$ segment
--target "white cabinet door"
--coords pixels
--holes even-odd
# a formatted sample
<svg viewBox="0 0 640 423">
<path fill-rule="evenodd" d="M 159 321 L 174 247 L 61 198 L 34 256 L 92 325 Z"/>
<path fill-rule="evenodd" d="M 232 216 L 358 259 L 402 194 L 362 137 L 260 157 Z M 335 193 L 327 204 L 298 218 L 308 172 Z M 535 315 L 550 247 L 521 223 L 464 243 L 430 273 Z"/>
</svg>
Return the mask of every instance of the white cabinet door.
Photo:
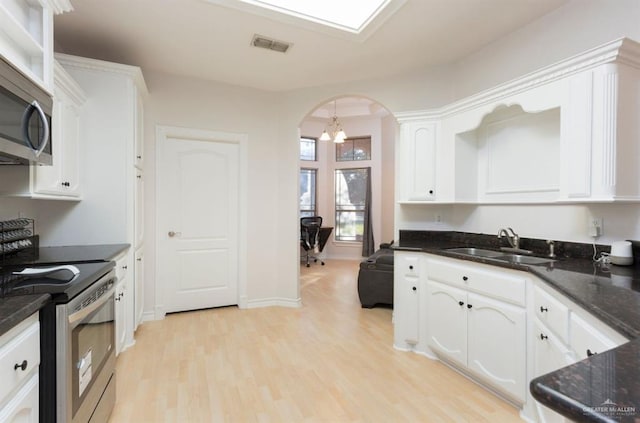
<svg viewBox="0 0 640 423">
<path fill-rule="evenodd" d="M 542 322 L 558 336 L 563 343 L 568 343 L 569 339 L 569 316 L 570 312 L 568 307 L 560 301 L 558 296 L 550 293 L 544 290 L 539 286 L 534 286 L 534 311 L 537 318 Z"/>
<path fill-rule="evenodd" d="M 468 315 L 468 368 L 475 372 L 491 384 L 513 398 L 524 402 L 526 394 L 526 310 L 479 295 L 469 293 L 466 307 Z"/>
<path fill-rule="evenodd" d="M 144 161 L 144 151 L 143 144 L 144 140 L 143 125 L 144 125 L 143 114 L 144 110 L 142 97 L 140 95 L 139 91 L 136 98 L 135 119 L 135 156 L 134 160 L 135 166 L 139 169 L 143 169 Z"/>
<path fill-rule="evenodd" d="M 133 329 L 137 329 L 138 325 L 141 323 L 142 319 L 144 303 L 144 252 L 143 247 L 135 251 L 135 274 L 134 305 L 135 303 L 134 320 L 135 324 Z"/>
<path fill-rule="evenodd" d="M 419 343 L 419 309 L 420 269 L 423 255 L 419 254 L 404 253 L 400 252 L 395 254 L 394 263 L 394 342 L 397 348 L 413 348 Z"/>
<path fill-rule="evenodd" d="M 62 197 L 79 197 L 81 192 L 80 157 L 79 153 L 80 131 L 80 111 L 82 104 L 85 100 L 82 90 L 61 66 L 56 65 L 56 72 L 54 96 L 54 104 L 52 122 L 52 131 L 53 164 L 49 166 L 33 166 L 33 194 L 52 195 Z"/>
<path fill-rule="evenodd" d="M 577 314 L 572 312 L 570 320 L 570 344 L 577 360 L 581 360 L 598 353 L 614 348 L 622 343 L 611 338 L 606 335 Z"/>
<path fill-rule="evenodd" d="M 129 286 L 130 274 L 128 262 L 128 253 L 116 261 L 116 276 L 118 280 L 114 296 L 115 304 L 115 321 L 116 343 L 116 355 L 125 349 L 128 336 L 128 329 L 131 325 L 128 320 L 131 313 L 127 310 Z"/>
<path fill-rule="evenodd" d="M 534 349 L 534 378 L 550 372 L 557 370 L 570 364 L 573 362 L 568 349 L 554 333 L 536 319 L 534 322 L 534 330 L 531 339 Z M 545 423 L 563 423 L 567 420 L 562 416 L 536 401 L 536 409 L 540 422 Z"/>
<path fill-rule="evenodd" d="M 0 409 L 0 422 L 5 423 L 35 423 L 39 422 L 39 376 L 36 371 L 33 375 L 17 393 L 13 397 L 6 406 Z"/>
<path fill-rule="evenodd" d="M 115 292 L 115 321 L 116 343 L 116 355 L 117 355 L 124 350 L 126 342 L 126 326 L 127 328 L 126 320 L 126 303 L 125 299 L 127 283 L 126 280 L 118 282 Z"/>
<path fill-rule="evenodd" d="M 135 248 L 139 248 L 143 245 L 144 237 L 144 175 L 142 171 L 136 168 L 136 180 L 134 204 L 135 213 L 135 220 L 134 224 L 135 228 Z"/>
<path fill-rule="evenodd" d="M 428 346 L 444 354 L 450 359 L 464 366 L 467 364 L 467 293 L 460 289 L 436 282 L 428 281 L 427 290 L 428 342 Z"/>
<path fill-rule="evenodd" d="M 401 125 L 401 142 L 403 154 L 404 192 L 401 200 L 410 201 L 436 200 L 436 185 L 437 123 L 432 122 L 406 122 Z"/>
</svg>

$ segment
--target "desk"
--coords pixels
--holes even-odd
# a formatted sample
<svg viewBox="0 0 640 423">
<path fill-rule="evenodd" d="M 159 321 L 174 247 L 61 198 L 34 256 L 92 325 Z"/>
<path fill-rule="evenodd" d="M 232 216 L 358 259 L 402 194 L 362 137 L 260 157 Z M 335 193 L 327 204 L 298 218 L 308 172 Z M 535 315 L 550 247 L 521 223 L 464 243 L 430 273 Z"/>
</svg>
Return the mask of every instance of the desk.
<svg viewBox="0 0 640 423">
<path fill-rule="evenodd" d="M 319 251 L 322 252 L 328 240 L 333 229 L 333 227 L 322 227 L 320 228 L 319 239 Z"/>
</svg>

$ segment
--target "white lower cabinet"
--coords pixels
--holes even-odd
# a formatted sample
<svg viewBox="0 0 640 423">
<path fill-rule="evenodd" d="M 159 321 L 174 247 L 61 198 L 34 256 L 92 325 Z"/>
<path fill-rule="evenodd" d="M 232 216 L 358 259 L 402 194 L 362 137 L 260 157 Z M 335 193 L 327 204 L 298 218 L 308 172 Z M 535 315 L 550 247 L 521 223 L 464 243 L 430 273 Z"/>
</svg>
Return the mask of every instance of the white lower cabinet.
<svg viewBox="0 0 640 423">
<path fill-rule="evenodd" d="M 591 355 L 608 350 L 624 343 L 628 340 L 610 328 L 558 292 L 547 286 L 543 281 L 535 281 L 534 291 L 533 312 L 535 316 L 532 336 L 533 350 L 534 372 L 531 379 L 556 370 L 586 358 Z M 568 421 L 564 417 L 535 401 L 535 405 L 538 421 L 545 423 L 563 423 Z"/>
<path fill-rule="evenodd" d="M 143 287 L 144 275 L 144 250 L 142 246 L 135 252 L 134 279 L 134 287 L 135 285 L 134 294 L 134 330 L 137 329 L 138 325 L 142 322 L 144 301 Z"/>
<path fill-rule="evenodd" d="M 430 254 L 397 251 L 395 255 L 394 278 L 394 344 L 396 348 L 411 350 L 429 357 L 441 359 L 518 406 L 524 419 L 546 423 L 566 423 L 564 417 L 534 400 L 528 389 L 530 380 L 627 342 L 625 338 L 533 274 L 526 272 Z"/>
<path fill-rule="evenodd" d="M 432 349 L 445 353 L 448 359 L 462 365 L 466 366 L 467 360 L 467 314 L 465 306 L 467 299 L 467 291 L 429 280 L 427 284 L 427 293 L 428 339 L 427 343 Z"/>
<path fill-rule="evenodd" d="M 116 356 L 125 349 L 126 343 L 126 313 L 125 300 L 127 285 L 125 281 L 121 281 L 116 285 L 115 296 L 115 315 L 116 349 Z"/>
<path fill-rule="evenodd" d="M 552 372 L 573 363 L 572 355 L 567 347 L 558 336 L 537 319 L 534 319 L 534 328 L 531 340 L 533 344 L 534 371 L 533 378 Z M 543 423 L 563 423 L 567 420 L 561 415 L 541 404 L 536 402 L 536 411 L 539 421 Z"/>
<path fill-rule="evenodd" d="M 127 347 L 127 341 L 131 335 L 129 334 L 131 325 L 129 319 L 128 308 L 130 277 L 131 272 L 129 270 L 128 252 L 116 260 L 116 272 L 117 282 L 114 296 L 115 304 L 115 326 L 116 348 L 116 356 Z"/>
<path fill-rule="evenodd" d="M 40 359 L 40 335 L 38 313 L 35 313 L 0 337 L 0 422 L 37 423 L 39 418 L 39 383 L 38 374 Z"/>
<path fill-rule="evenodd" d="M 0 422 L 15 423 L 25 423 L 30 422 L 35 423 L 39 421 L 39 377 L 37 371 L 15 395 L 4 408 L 0 411 Z"/>
<path fill-rule="evenodd" d="M 602 328 L 598 328 L 591 324 L 584 317 L 572 312 L 570 319 L 570 342 L 572 350 L 577 360 L 581 360 L 593 355 L 613 348 L 626 341 L 612 332 Z"/>
<path fill-rule="evenodd" d="M 468 303 L 468 368 L 506 395 L 523 403 L 526 396 L 526 309 L 518 307 L 475 294 L 469 294 Z"/>
<path fill-rule="evenodd" d="M 419 297 L 422 254 L 396 252 L 394 260 L 394 343 L 397 348 L 404 349 L 413 349 L 419 343 Z"/>
<path fill-rule="evenodd" d="M 526 395 L 526 310 L 518 307 L 441 283 L 428 281 L 428 320 L 429 346 L 447 360 L 461 366 L 479 376 L 482 380 L 512 399 L 523 402 Z"/>
</svg>

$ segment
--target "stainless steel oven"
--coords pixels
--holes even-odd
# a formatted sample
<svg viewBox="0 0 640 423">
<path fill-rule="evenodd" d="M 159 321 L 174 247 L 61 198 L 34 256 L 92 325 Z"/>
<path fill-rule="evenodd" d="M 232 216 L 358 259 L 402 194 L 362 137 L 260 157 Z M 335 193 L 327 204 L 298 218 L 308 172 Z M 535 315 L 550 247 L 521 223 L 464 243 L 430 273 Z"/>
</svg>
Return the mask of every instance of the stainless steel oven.
<svg viewBox="0 0 640 423">
<path fill-rule="evenodd" d="M 40 310 L 40 342 L 41 358 L 39 374 L 40 394 L 39 417 L 40 423 L 85 423 L 89 422 L 106 423 L 115 403 L 115 286 L 117 281 L 114 262 L 98 261 L 44 266 L 40 264 L 6 266 L 0 274 L 0 296 L 22 295 L 44 293 L 51 295 L 51 301 Z"/>
<path fill-rule="evenodd" d="M 56 352 L 57 362 L 56 375 L 58 396 L 56 413 L 58 422 L 106 422 L 115 402 L 115 305 L 114 301 L 115 281 L 115 271 L 111 270 L 88 288 L 68 302 L 56 306 L 56 321 L 57 329 Z"/>
</svg>

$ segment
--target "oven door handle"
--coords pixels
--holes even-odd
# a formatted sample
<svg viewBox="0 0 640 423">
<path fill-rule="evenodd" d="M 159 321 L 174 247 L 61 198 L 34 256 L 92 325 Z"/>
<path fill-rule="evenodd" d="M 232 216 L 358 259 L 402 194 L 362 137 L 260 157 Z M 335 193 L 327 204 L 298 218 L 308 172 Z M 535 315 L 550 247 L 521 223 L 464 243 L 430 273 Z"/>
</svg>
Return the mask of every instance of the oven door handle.
<svg viewBox="0 0 640 423">
<path fill-rule="evenodd" d="M 77 322 L 81 321 L 94 311 L 98 309 L 108 301 L 113 298 L 115 291 L 115 286 L 101 296 L 99 299 L 74 313 L 73 313 L 68 316 L 68 321 L 71 326 L 75 327 Z"/>
</svg>

